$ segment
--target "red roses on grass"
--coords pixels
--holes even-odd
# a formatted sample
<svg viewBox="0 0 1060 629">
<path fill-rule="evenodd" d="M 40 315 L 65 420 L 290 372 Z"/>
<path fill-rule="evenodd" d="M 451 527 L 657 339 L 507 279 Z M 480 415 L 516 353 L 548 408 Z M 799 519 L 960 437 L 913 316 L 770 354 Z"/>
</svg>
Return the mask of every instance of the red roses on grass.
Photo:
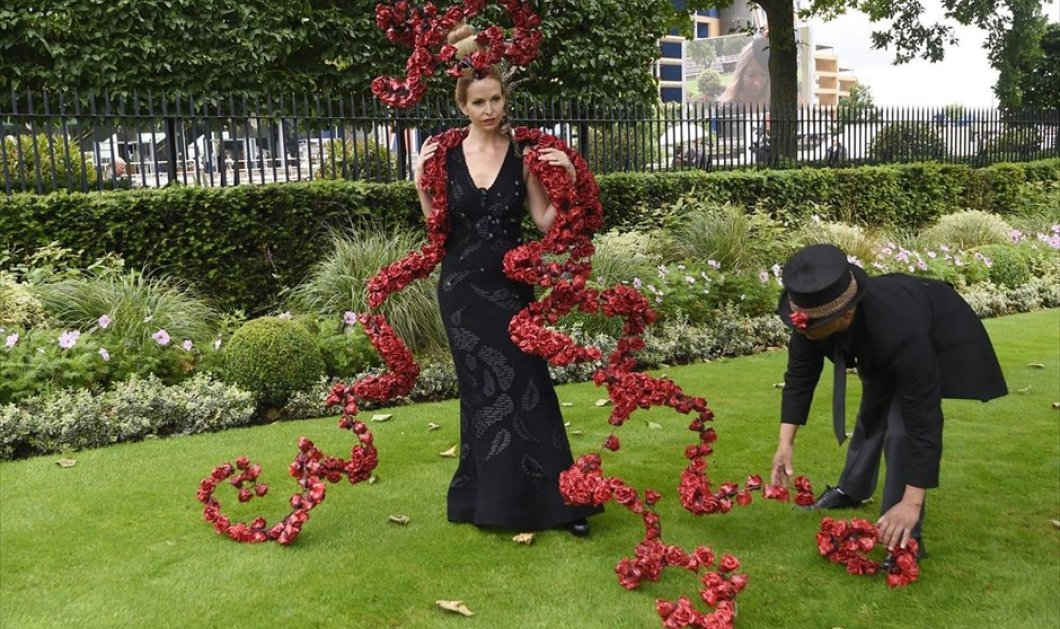
<svg viewBox="0 0 1060 629">
<path fill-rule="evenodd" d="M 873 575 L 880 569 L 881 563 L 868 559 L 868 553 L 875 548 L 878 542 L 878 529 L 869 521 L 855 518 L 847 521 L 827 517 L 822 520 L 820 529 L 817 535 L 817 544 L 819 553 L 834 563 L 843 563 L 849 573 L 857 575 Z M 909 539 L 904 549 L 900 548 L 890 552 L 895 557 L 887 575 L 887 582 L 890 587 L 902 587 L 916 581 L 919 575 L 919 568 L 916 557 L 919 545 L 915 539 Z"/>
</svg>

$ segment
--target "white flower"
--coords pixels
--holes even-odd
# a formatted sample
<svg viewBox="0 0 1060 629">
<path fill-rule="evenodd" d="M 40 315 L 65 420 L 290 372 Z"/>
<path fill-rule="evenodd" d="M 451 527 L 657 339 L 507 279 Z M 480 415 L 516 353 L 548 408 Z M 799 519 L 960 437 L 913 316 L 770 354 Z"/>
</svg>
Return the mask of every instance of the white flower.
<svg viewBox="0 0 1060 629">
<path fill-rule="evenodd" d="M 697 280 L 695 278 L 689 275 L 685 275 L 684 278 L 686 282 L 690 284 L 694 284 Z"/>
<path fill-rule="evenodd" d="M 770 276 L 768 272 L 764 270 L 759 273 L 759 278 L 760 282 L 764 284 L 765 283 L 769 280 Z"/>
<path fill-rule="evenodd" d="M 143 320 L 144 323 L 147 323 L 152 321 L 153 320 L 153 316 L 151 315 L 147 315 Z"/>
<path fill-rule="evenodd" d="M 779 264 L 775 263 L 771 268 L 772 273 L 775 277 L 779 277 L 781 273 L 781 268 Z"/>
<path fill-rule="evenodd" d="M 76 330 L 69 330 L 63 332 L 60 336 L 58 342 L 60 347 L 64 349 L 71 349 L 77 342 L 81 333 Z"/>
<path fill-rule="evenodd" d="M 163 346 L 168 345 L 171 339 L 167 331 L 163 329 L 160 329 L 151 336 L 159 345 Z"/>
<path fill-rule="evenodd" d="M 102 360 L 106 362 L 110 360 L 110 355 L 108 351 L 104 348 L 100 346 L 98 352 Z"/>
<path fill-rule="evenodd" d="M 187 352 L 189 352 L 193 349 L 194 345 L 193 342 L 189 339 L 185 339 L 182 344 L 182 348 Z"/>
<path fill-rule="evenodd" d="M 632 284 L 635 289 L 639 290 L 642 288 L 643 284 L 639 277 L 635 277 L 633 280 Z"/>
<path fill-rule="evenodd" d="M 6 337 L 5 342 L 5 347 L 10 348 L 14 346 L 18 341 L 20 337 L 18 333 L 12 333 Z"/>
<path fill-rule="evenodd" d="M 98 320 L 98 324 L 101 329 L 105 329 L 109 326 L 112 321 L 111 317 L 110 318 L 107 314 L 101 315 Z"/>
<path fill-rule="evenodd" d="M 214 349 L 217 350 L 219 349 L 222 343 L 222 342 L 221 338 L 218 338 L 214 340 L 213 345 Z"/>
<path fill-rule="evenodd" d="M 277 316 L 279 317 L 277 318 L 284 319 L 291 319 L 292 317 L 290 311 L 285 311 Z"/>
<path fill-rule="evenodd" d="M 713 259 L 708 259 L 707 263 L 710 267 L 715 269 L 717 270 L 721 268 L 721 264 L 715 260 Z"/>
<path fill-rule="evenodd" d="M 928 250 L 927 254 L 929 258 L 934 259 L 937 257 L 937 253 L 932 250 Z"/>
<path fill-rule="evenodd" d="M 814 213 L 811 217 L 812 221 L 816 224 L 821 224 L 822 220 L 820 216 Z"/>
</svg>

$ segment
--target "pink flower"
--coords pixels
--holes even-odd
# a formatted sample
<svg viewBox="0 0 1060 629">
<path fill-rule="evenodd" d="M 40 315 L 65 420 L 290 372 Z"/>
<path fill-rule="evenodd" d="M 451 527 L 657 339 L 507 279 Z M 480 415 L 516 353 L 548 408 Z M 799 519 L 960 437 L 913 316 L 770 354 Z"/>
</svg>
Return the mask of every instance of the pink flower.
<svg viewBox="0 0 1060 629">
<path fill-rule="evenodd" d="M 167 331 L 163 329 L 160 329 L 151 336 L 159 345 L 164 346 L 168 345 L 170 341 L 170 337 Z"/>
<path fill-rule="evenodd" d="M 768 272 L 763 270 L 759 274 L 759 278 L 760 282 L 764 284 L 765 283 L 769 280 L 769 274 Z"/>
<path fill-rule="evenodd" d="M 98 318 L 98 324 L 101 329 L 106 329 L 110 324 L 113 320 L 106 314 L 103 315 Z"/>
<path fill-rule="evenodd" d="M 345 325 L 355 325 L 357 322 L 357 313 L 350 311 L 345 311 L 343 318 Z"/>
<path fill-rule="evenodd" d="M 77 342 L 81 333 L 75 329 L 71 331 L 64 331 L 59 338 L 58 342 L 60 347 L 64 349 L 71 349 Z"/>
<path fill-rule="evenodd" d="M 100 346 L 98 352 L 102 360 L 106 362 L 110 360 L 110 355 L 108 351 L 104 348 Z"/>
<path fill-rule="evenodd" d="M 18 333 L 12 333 L 6 337 L 5 342 L 5 347 L 10 348 L 14 346 L 18 341 L 20 337 Z"/>
<path fill-rule="evenodd" d="M 185 339 L 182 344 L 182 348 L 187 352 L 189 352 L 193 349 L 194 345 L 193 342 L 189 339 Z"/>
</svg>

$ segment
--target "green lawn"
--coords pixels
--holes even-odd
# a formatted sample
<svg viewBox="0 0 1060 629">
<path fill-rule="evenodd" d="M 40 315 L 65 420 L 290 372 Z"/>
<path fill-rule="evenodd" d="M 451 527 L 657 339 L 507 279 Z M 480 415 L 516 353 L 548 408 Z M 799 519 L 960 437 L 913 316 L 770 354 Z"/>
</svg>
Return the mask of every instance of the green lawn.
<svg viewBox="0 0 1060 629">
<path fill-rule="evenodd" d="M 332 485 L 294 546 L 240 545 L 212 533 L 194 496 L 199 482 L 215 465 L 243 454 L 264 465 L 269 497 L 241 506 L 225 485 L 217 493 L 233 517 L 280 516 L 294 484 L 285 474 L 301 434 L 313 439 L 326 453 L 347 456 L 351 438 L 330 419 L 293 422 L 65 454 L 78 462 L 70 469 L 57 467 L 58 455 L 0 465 L 0 627 L 362 627 L 601 628 L 659 626 L 654 599 L 696 594 L 696 580 L 690 573 L 669 571 L 662 581 L 628 593 L 617 584 L 612 568 L 641 539 L 641 521 L 615 505 L 593 520 L 593 536 L 581 540 L 559 531 L 541 533 L 530 547 L 513 543 L 510 535 L 446 523 L 445 491 L 456 460 L 437 456 L 458 441 L 455 402 L 395 408 L 390 422 L 372 424 L 380 454 L 377 484 Z M 925 538 L 930 553 L 917 584 L 891 591 L 880 577 L 854 577 L 816 555 L 814 537 L 820 517 L 760 499 L 727 515 L 696 518 L 681 510 L 675 494 L 684 446 L 692 441 L 686 417 L 663 411 L 637 414 L 621 431 L 623 450 L 604 456 L 605 472 L 663 492 L 659 508 L 666 540 L 689 548 L 700 543 L 737 555 L 751 581 L 739 600 L 739 627 L 976 627 L 1051 628 L 1060 627 L 1060 532 L 1050 520 L 1060 519 L 1060 412 L 1050 406 L 1060 400 L 1060 309 L 988 321 L 1012 394 L 995 402 L 946 401 L 947 426 L 941 488 L 930 492 Z M 774 447 L 785 353 L 773 353 L 672 369 L 668 372 L 689 392 L 706 396 L 717 414 L 718 443 L 710 464 L 713 481 L 742 480 L 750 473 L 766 474 Z M 829 379 L 824 377 L 810 425 L 801 432 L 795 471 L 809 476 L 818 490 L 836 479 L 843 461 L 828 422 Z M 595 450 L 607 433 L 606 412 L 592 403 L 603 394 L 590 383 L 560 388 L 570 423 L 575 454 Z M 476 616 L 467 619 L 436 609 L 435 599 L 463 599 Z M 843 516 L 875 517 L 876 503 Z M 407 527 L 387 522 L 390 513 L 410 516 Z M 428 433 L 432 420 L 443 428 Z M 650 430 L 646 419 L 664 425 Z"/>
</svg>

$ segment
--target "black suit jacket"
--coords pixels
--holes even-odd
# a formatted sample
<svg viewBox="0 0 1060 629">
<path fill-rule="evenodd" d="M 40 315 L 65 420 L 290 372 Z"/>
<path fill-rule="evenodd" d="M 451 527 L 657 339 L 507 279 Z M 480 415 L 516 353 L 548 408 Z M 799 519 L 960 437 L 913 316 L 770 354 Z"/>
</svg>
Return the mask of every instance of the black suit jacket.
<svg viewBox="0 0 1060 629">
<path fill-rule="evenodd" d="M 898 274 L 869 278 L 867 293 L 858 305 L 854 322 L 846 332 L 818 341 L 811 341 L 798 332 L 791 335 L 781 414 L 782 423 L 805 424 L 825 356 L 832 360 L 837 344 L 845 353 L 848 367 L 855 364 L 863 384 L 862 410 L 883 408 L 883 412 L 861 412 L 860 422 L 886 422 L 886 402 L 897 395 L 908 435 L 908 472 L 911 485 L 927 488 L 937 486 L 942 446 L 942 398 L 978 399 L 984 401 L 1006 395 L 1007 387 L 989 337 L 972 309 L 948 283 Z"/>
</svg>

